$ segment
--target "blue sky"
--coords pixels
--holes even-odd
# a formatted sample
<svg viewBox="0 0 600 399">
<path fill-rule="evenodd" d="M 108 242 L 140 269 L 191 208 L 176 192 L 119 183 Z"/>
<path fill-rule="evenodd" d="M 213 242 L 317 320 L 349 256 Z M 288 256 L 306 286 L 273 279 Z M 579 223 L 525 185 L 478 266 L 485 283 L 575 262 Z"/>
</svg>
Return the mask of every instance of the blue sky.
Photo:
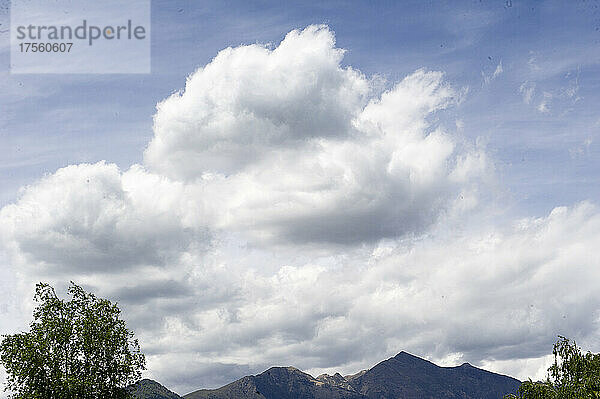
<svg viewBox="0 0 600 399">
<path fill-rule="evenodd" d="M 30 295 L 26 282 L 44 277 L 56 282 L 68 277 L 119 299 L 148 343 L 146 349 L 156 367 L 150 375 L 184 393 L 193 388 L 216 385 L 281 360 L 314 371 L 357 371 L 378 359 L 407 349 L 445 364 L 463 360 L 522 378 L 542 372 L 555 334 L 575 334 L 588 345 L 600 350 L 600 330 L 594 317 L 586 318 L 600 299 L 584 284 L 597 276 L 591 254 L 597 230 L 600 179 L 600 1 L 378 1 L 372 2 L 152 1 L 152 74 L 10 75 L 7 1 L 0 2 L 0 154 L 0 223 L 4 223 L 2 259 L 6 309 L 1 315 L 17 315 L 18 303 Z M 209 155 L 203 147 L 190 156 L 183 147 L 173 156 L 156 140 L 171 131 L 186 137 L 195 132 L 174 126 L 195 116 L 177 114 L 178 106 L 157 112 L 157 104 L 185 88 L 186 96 L 179 107 L 194 109 L 195 99 L 219 90 L 198 68 L 206 66 L 223 48 L 257 44 L 275 49 L 290 31 L 324 23 L 335 36 L 335 47 L 346 50 L 339 68 L 359 70 L 374 85 L 375 97 L 412 75 L 418 92 L 421 80 L 452 86 L 452 95 L 437 94 L 452 106 L 437 105 L 420 119 L 424 125 L 438 126 L 452 138 L 457 157 L 486 154 L 480 178 L 451 188 L 452 173 L 406 198 L 421 198 L 423 205 L 385 212 L 405 200 L 403 188 L 392 186 L 383 208 L 344 214 L 329 209 L 292 221 L 267 212 L 241 200 L 222 214 L 210 204 L 191 214 L 191 199 L 210 195 L 212 189 L 238 199 L 230 179 L 217 188 L 193 186 L 189 173 L 209 179 L 196 168 L 184 176 L 177 157 L 181 154 L 184 164 Z M 264 306 L 279 297 L 283 282 L 294 285 L 289 303 L 306 299 L 311 291 L 301 283 L 315 274 L 337 272 L 345 268 L 357 272 L 372 267 L 364 285 L 353 287 L 366 303 L 380 310 L 392 303 L 383 284 L 389 277 L 403 296 L 404 284 L 413 281 L 431 296 L 416 294 L 415 307 L 436 307 L 446 294 L 448 276 L 478 276 L 474 282 L 459 280 L 469 297 L 458 299 L 452 310 L 462 309 L 471 315 L 452 320 L 404 315 L 445 336 L 435 348 L 425 338 L 415 338 L 416 330 L 388 325 L 383 320 L 396 315 L 382 310 L 381 319 L 367 317 L 355 308 L 340 309 L 323 299 L 321 313 L 305 310 L 306 324 L 275 324 L 273 337 L 253 325 L 253 338 L 240 337 L 228 329 L 254 304 Z M 138 221 L 148 210 L 157 221 L 159 235 L 111 246 L 112 231 L 103 235 L 79 220 L 60 218 L 45 225 L 25 210 L 37 207 L 54 216 L 67 208 L 79 186 L 67 182 L 80 173 L 94 175 L 107 184 L 96 190 L 109 190 L 121 178 L 125 193 L 136 192 L 131 218 Z M 177 374 L 169 370 L 170 358 L 165 348 L 171 343 L 144 314 L 153 308 L 167 327 L 189 337 L 202 331 L 189 326 L 202 317 L 180 310 L 184 305 L 216 311 L 224 325 L 220 334 L 231 339 L 211 353 L 187 343 L 176 351 L 196 369 Z M 368 320 L 386 335 L 386 345 L 354 353 L 340 342 L 329 342 L 339 355 L 304 355 L 297 347 L 322 344 L 310 338 L 338 317 L 351 323 Z M 98 262 L 90 269 L 52 272 L 49 265 L 70 264 L 78 256 L 65 254 L 66 240 L 50 244 L 39 230 L 19 230 L 14 220 L 59 231 L 64 227 L 82 232 L 77 244 L 89 239 Z M 457 337 L 464 326 L 481 324 L 497 309 L 509 309 L 497 317 L 520 317 L 523 306 L 531 323 L 526 332 L 516 327 L 503 335 Z M 147 308 L 123 293 L 133 285 L 110 290 L 117 262 L 153 268 L 156 278 L 138 289 Z M 152 213 L 136 195 L 173 183 L 156 196 L 183 209 L 175 215 Z M 580 297 L 554 301 L 545 307 L 535 301 L 558 291 L 564 275 L 580 275 L 573 287 L 583 284 Z M 349 219 L 359 225 L 364 213 L 387 226 L 350 237 L 339 237 Z M 458 193 L 476 192 L 478 205 L 461 213 L 444 201 Z M 267 298 L 247 294 L 247 285 L 232 275 L 258 275 Z M 472 298 L 484 298 L 497 285 L 506 302 L 469 308 Z M 246 348 L 262 341 L 276 352 L 253 362 Z M 132 189 L 133 176 L 143 179 L 160 176 L 171 180 Z M 118 170 L 103 165 L 57 172 L 61 167 L 101 161 L 117 165 Z M 286 177 L 309 192 L 312 187 L 295 168 Z M 65 184 L 65 198 L 54 196 L 40 180 L 46 176 L 50 185 Z M 292 147 L 272 145 L 256 150 L 288 156 Z M 568 270 L 561 266 L 565 253 L 580 261 L 580 269 Z M 416 264 L 440 261 L 429 278 Z M 556 254 L 528 253 L 525 247 L 556 248 Z M 164 284 L 155 302 L 140 293 Z M 325 233 L 338 238 L 319 246 L 309 236 L 318 237 Z M 420 69 L 443 72 L 443 78 L 417 73 Z M 155 113 L 165 119 L 164 127 L 152 127 Z M 523 285 L 507 277 L 514 271 L 522 273 Z M 209 221 L 199 226 L 189 221 L 196 217 Z M 259 164 L 275 170 L 273 159 Z M 539 299 L 530 293 L 545 286 Z M 45 243 L 38 245 L 27 240 L 28 235 Z M 572 236 L 571 241 L 559 241 L 560 234 Z M 137 248 L 135 254 L 122 249 L 127 245 Z M 138 223 L 121 232 L 138 231 Z M 179 289 L 187 302 L 171 293 Z M 185 82 L 195 75 L 197 87 Z M 292 199 L 264 206 L 274 208 Z M 571 315 L 563 314 L 569 305 L 574 309 Z M 129 170 L 136 163 L 145 171 Z M 374 340 L 377 332 L 360 339 Z M 287 212 L 303 208 L 303 201 Z M 169 313 L 184 315 L 169 320 Z"/>
</svg>

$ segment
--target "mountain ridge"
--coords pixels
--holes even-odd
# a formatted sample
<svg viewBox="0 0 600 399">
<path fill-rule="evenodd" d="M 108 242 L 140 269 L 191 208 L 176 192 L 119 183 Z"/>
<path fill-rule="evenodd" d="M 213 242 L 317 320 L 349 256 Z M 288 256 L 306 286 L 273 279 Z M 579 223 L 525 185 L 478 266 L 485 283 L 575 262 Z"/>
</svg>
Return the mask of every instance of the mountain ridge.
<svg viewBox="0 0 600 399">
<path fill-rule="evenodd" d="M 509 376 L 498 374 L 464 363 L 459 366 L 442 367 L 412 354 L 402 351 L 395 356 L 380 362 L 371 368 L 354 374 L 343 376 L 339 373 L 323 374 L 315 377 L 294 367 L 272 367 L 259 374 L 246 376 L 216 389 L 200 389 L 180 397 L 153 381 L 146 380 L 147 392 L 166 392 L 166 396 L 134 396 L 138 399 L 427 399 L 498 399 L 509 393 L 515 393 L 521 382 Z"/>
</svg>

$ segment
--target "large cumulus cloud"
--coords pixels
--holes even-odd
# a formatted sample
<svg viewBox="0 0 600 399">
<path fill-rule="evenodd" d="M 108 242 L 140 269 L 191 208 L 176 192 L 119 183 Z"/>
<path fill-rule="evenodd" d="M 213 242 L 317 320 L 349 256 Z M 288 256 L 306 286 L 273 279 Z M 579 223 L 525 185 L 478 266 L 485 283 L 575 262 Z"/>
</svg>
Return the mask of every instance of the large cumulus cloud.
<svg viewBox="0 0 600 399">
<path fill-rule="evenodd" d="M 154 120 L 155 135 L 145 153 L 145 161 L 155 170 L 172 177 L 194 179 L 206 172 L 230 174 L 241 170 L 250 163 L 264 157 L 265 153 L 281 148 L 302 146 L 306 140 L 333 137 L 345 138 L 352 129 L 352 120 L 366 103 L 370 89 L 369 81 L 357 71 L 340 66 L 344 51 L 336 48 L 333 35 L 326 27 L 312 26 L 302 31 L 291 31 L 278 47 L 272 50 L 262 44 L 223 49 L 211 62 L 188 77 L 184 91 L 173 95 L 159 104 Z"/>
<path fill-rule="evenodd" d="M 122 170 L 108 162 L 67 166 L 23 189 L 17 202 L 0 209 L 0 238 L 12 268 L 18 271 L 23 289 L 31 294 L 33 281 L 44 279 L 60 285 L 72 279 L 103 295 L 119 301 L 130 325 L 135 329 L 149 358 L 149 374 L 182 393 L 204 386 L 214 386 L 274 364 L 292 364 L 309 370 L 354 372 L 405 349 L 441 362 L 469 361 L 524 377 L 540 368 L 556 334 L 573 336 L 592 343 L 598 340 L 598 263 L 591 255 L 600 244 L 600 213 L 592 202 L 557 208 L 546 216 L 491 224 L 482 200 L 492 198 L 493 164 L 485 150 L 441 126 L 438 115 L 458 103 L 459 94 L 446 83 L 442 73 L 419 70 L 379 91 L 380 82 L 342 65 L 343 50 L 336 48 L 332 31 L 320 25 L 289 33 L 277 47 L 254 45 L 226 49 L 188 78 L 185 89 L 158 104 L 153 137 L 144 154 L 144 163 Z M 506 362 L 521 359 L 512 369 Z"/>
<path fill-rule="evenodd" d="M 155 175 L 149 175 L 137 166 L 122 174 L 115 165 L 101 162 L 96 164 L 84 164 L 68 166 L 24 189 L 17 203 L 4 207 L 0 212 L 2 223 L 1 233 L 8 248 L 15 257 L 22 258 L 23 266 L 45 269 L 87 272 L 120 270 L 139 265 L 166 265 L 198 239 L 187 224 L 180 208 L 182 186 Z"/>
<path fill-rule="evenodd" d="M 216 229 L 245 231 L 256 239 L 301 242 L 355 243 L 420 231 L 434 222 L 465 191 L 472 193 L 474 181 L 487 175 L 490 166 L 481 150 L 463 146 L 461 141 L 432 124 L 428 118 L 456 102 L 457 94 L 444 82 L 442 73 L 419 70 L 380 95 L 374 96 L 378 85 L 350 67 L 341 67 L 343 51 L 336 48 L 332 32 L 322 26 L 311 26 L 302 31 L 291 31 L 276 49 L 255 45 L 223 50 L 209 64 L 189 76 L 184 91 L 173 95 L 158 105 L 154 126 L 155 134 L 145 153 L 145 163 L 149 170 L 183 181 L 192 181 L 207 199 L 210 217 Z"/>
</svg>

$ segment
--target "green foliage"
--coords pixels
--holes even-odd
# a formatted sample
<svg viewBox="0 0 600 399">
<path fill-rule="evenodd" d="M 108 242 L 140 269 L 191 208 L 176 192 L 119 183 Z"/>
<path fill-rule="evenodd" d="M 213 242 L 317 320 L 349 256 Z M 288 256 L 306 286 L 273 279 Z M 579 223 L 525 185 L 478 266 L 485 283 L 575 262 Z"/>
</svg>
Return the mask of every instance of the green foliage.
<svg viewBox="0 0 600 399">
<path fill-rule="evenodd" d="M 30 331 L 12 335 L 4 335 L 0 346 L 0 361 L 8 373 L 6 389 L 13 392 L 12 399 L 74 399 L 127 398 L 126 385 L 133 383 L 141 378 L 141 370 L 145 369 L 145 357 L 140 351 L 138 342 L 119 317 L 120 309 L 108 300 L 99 298 L 72 283 L 68 291 L 72 298 L 69 302 L 58 298 L 53 288 L 47 284 L 39 283 L 36 287 L 35 301 L 39 304 L 33 312 L 34 320 L 30 324 Z"/>
<path fill-rule="evenodd" d="M 560 337 L 554 346 L 553 353 L 555 358 L 554 363 L 548 370 L 548 376 L 546 380 L 541 382 L 526 381 L 520 387 L 517 395 L 508 395 L 504 398 L 511 399 L 515 398 L 528 399 L 600 399 L 600 354 L 582 353 L 575 343 L 564 337 Z"/>
</svg>

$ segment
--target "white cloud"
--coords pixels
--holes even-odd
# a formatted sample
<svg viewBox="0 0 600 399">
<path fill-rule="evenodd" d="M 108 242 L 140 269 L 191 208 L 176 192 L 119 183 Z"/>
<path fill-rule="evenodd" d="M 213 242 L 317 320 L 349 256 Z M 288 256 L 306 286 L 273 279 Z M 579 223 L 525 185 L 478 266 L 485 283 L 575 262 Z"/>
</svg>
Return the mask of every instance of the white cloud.
<svg viewBox="0 0 600 399">
<path fill-rule="evenodd" d="M 547 92 L 543 92 L 543 97 L 539 104 L 538 103 L 537 110 L 540 112 L 545 113 L 549 113 L 550 111 L 549 104 L 553 97 L 552 93 Z"/>
<path fill-rule="evenodd" d="M 519 90 L 523 97 L 523 101 L 527 104 L 530 104 L 534 95 L 535 91 L 535 83 L 526 81 L 520 86 Z"/>
<path fill-rule="evenodd" d="M 563 88 L 561 94 L 562 97 L 574 100 L 574 103 L 582 99 L 578 94 L 580 89 L 579 78 L 581 70 L 581 66 L 577 66 L 577 73 L 568 72 L 565 76 L 566 79 L 570 79 L 568 83 L 567 87 Z"/>
<path fill-rule="evenodd" d="M 520 380 L 525 380 L 530 378 L 534 381 L 544 381 L 548 376 L 548 368 L 554 363 L 554 356 L 550 354 L 545 356 L 537 358 L 521 359 L 513 359 L 497 361 L 485 361 L 481 362 L 481 367 L 494 372 L 506 375 L 514 375 L 523 376 Z"/>
<path fill-rule="evenodd" d="M 536 110 L 542 113 L 548 113 L 553 109 L 560 109 L 564 114 L 572 111 L 575 104 L 583 98 L 579 95 L 580 83 L 579 85 L 580 66 L 577 66 L 575 70 L 566 72 L 563 77 L 567 82 L 557 88 L 547 81 L 544 81 L 541 76 L 534 76 L 539 80 L 537 83 L 529 80 L 522 83 L 519 90 L 525 104 L 530 104 L 537 102 Z M 536 95 L 536 91 L 541 94 Z M 541 87 L 545 87 L 542 91 Z"/>
<path fill-rule="evenodd" d="M 344 51 L 335 47 L 334 35 L 325 26 L 310 26 L 304 30 L 289 32 L 279 46 L 272 50 L 265 46 L 253 45 L 223 49 L 209 64 L 193 73 L 188 79 L 184 91 L 173 95 L 159 104 L 154 125 L 155 136 L 145 152 L 145 161 L 154 170 L 175 178 L 194 179 L 207 172 L 231 174 L 260 159 L 267 153 L 282 148 L 303 147 L 306 140 L 345 137 L 352 131 L 352 120 L 368 100 L 370 82 L 356 70 L 340 67 Z"/>
<path fill-rule="evenodd" d="M 539 73 L 542 69 L 538 64 L 538 62 L 537 55 L 532 51 L 529 52 L 530 56 L 527 63 L 531 72 L 535 73 Z"/>
<path fill-rule="evenodd" d="M 255 45 L 227 49 L 190 76 L 183 91 L 158 104 L 153 137 L 144 155 L 144 163 L 123 171 L 105 162 L 67 166 L 24 189 L 17 202 L 0 209 L 0 237 L 12 267 L 18 270 L 24 292 L 32 293 L 32 282 L 43 278 L 60 286 L 71 279 L 119 302 L 130 326 L 134 328 L 148 356 L 151 375 L 181 393 L 207 385 L 216 385 L 274 364 L 292 364 L 303 369 L 355 372 L 403 349 L 441 361 L 459 359 L 517 373 L 539 368 L 557 333 L 588 340 L 598 336 L 598 266 L 591 254 L 600 244 L 600 211 L 590 203 L 555 210 L 546 217 L 525 219 L 511 226 L 488 226 L 476 217 L 493 177 L 493 163 L 483 147 L 442 129 L 436 122 L 436 113 L 456 104 L 456 92 L 444 82 L 442 73 L 417 70 L 381 94 L 379 81 L 341 64 L 343 51 L 335 47 L 333 33 L 325 27 L 312 26 L 302 31 L 292 31 L 276 49 Z M 511 359 L 527 359 L 515 369 L 505 363 Z"/>
<path fill-rule="evenodd" d="M 483 71 L 481 73 L 483 80 L 483 84 L 486 85 L 490 83 L 503 73 L 503 68 L 501 60 L 498 65 L 496 67 L 493 73 L 487 74 Z"/>
<path fill-rule="evenodd" d="M 472 164 L 480 169 L 470 171 L 468 180 L 451 178 L 467 174 L 456 173 L 457 159 L 476 155 L 457 143 L 461 141 L 432 124 L 428 118 L 456 102 L 457 95 L 444 81 L 440 72 L 417 71 L 378 97 L 373 95 L 379 84 L 351 68 L 341 66 L 343 51 L 336 48 L 333 33 L 323 26 L 311 26 L 302 31 L 291 31 L 276 49 L 255 45 L 224 49 L 207 65 L 189 76 L 184 92 L 175 94 L 159 104 L 155 117 L 154 136 L 145 153 L 145 164 L 151 171 L 193 184 L 205 201 L 206 214 L 216 228 L 244 232 L 258 240 L 308 242 L 354 243 L 421 231 L 436 221 L 463 189 L 491 170 L 484 165 Z"/>
<path fill-rule="evenodd" d="M 94 164 L 84 164 L 68 166 L 24 189 L 18 202 L 4 207 L 0 212 L 0 232 L 13 259 L 18 259 L 22 267 L 34 267 L 38 273 L 51 268 L 53 273 L 77 271 L 83 273 L 99 271 L 109 272 L 139 265 L 165 265 L 197 239 L 187 225 L 180 207 L 182 185 L 154 175 L 149 175 L 136 165 L 122 175 L 115 165 L 101 162 Z"/>
<path fill-rule="evenodd" d="M 493 79 L 497 77 L 501 74 L 502 74 L 504 70 L 503 69 L 502 62 L 500 62 L 497 66 L 492 76 Z"/>
<path fill-rule="evenodd" d="M 9 391 L 4 391 L 4 387 L 2 387 L 2 389 L 0 392 L 0 399 L 8 399 L 11 392 Z M 4 368 L 2 367 L 0 367 L 0 381 L 5 381 L 6 377 L 6 372 Z"/>
</svg>

